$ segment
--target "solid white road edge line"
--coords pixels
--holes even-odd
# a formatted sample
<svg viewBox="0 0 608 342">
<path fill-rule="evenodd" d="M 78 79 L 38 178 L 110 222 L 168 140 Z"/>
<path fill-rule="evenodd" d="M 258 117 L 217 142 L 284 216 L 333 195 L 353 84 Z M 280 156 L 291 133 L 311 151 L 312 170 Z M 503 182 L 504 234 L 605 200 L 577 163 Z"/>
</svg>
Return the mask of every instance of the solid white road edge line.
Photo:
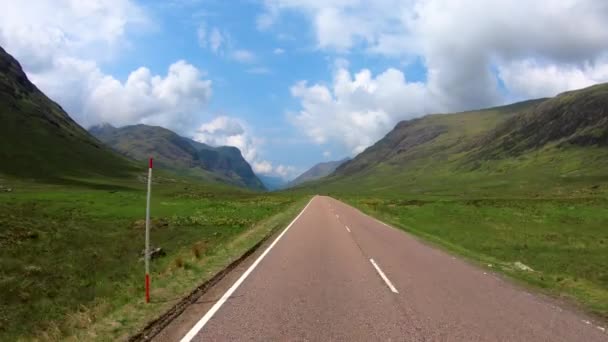
<svg viewBox="0 0 608 342">
<path fill-rule="evenodd" d="M 351 231 L 348 226 L 345 226 L 346 230 L 350 233 L 351 233 Z"/>
<path fill-rule="evenodd" d="M 244 281 L 274 246 L 299 218 L 306 210 L 316 196 L 315 195 L 298 215 L 283 231 L 272 243 L 255 261 L 212 307 L 190 330 L 179 342 L 190 342 L 200 331 L 206 324 Z"/>
<path fill-rule="evenodd" d="M 395 288 L 391 282 L 380 268 L 372 258 L 370 261 L 378 273 L 393 293 L 399 293 L 396 288 Z"/>
</svg>

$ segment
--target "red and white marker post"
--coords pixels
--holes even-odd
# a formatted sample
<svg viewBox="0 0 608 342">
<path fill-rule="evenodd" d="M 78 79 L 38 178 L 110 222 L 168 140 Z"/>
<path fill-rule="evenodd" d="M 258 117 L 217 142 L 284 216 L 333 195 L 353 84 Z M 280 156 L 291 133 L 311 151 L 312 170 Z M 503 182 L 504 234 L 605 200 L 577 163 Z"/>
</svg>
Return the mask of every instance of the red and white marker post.
<svg viewBox="0 0 608 342">
<path fill-rule="evenodd" d="M 146 227 L 145 236 L 145 300 L 148 304 L 150 300 L 150 281 L 149 272 L 150 250 L 150 207 L 151 187 L 151 183 L 153 163 L 153 158 L 150 158 L 149 161 L 148 180 L 147 187 L 147 197 L 146 216 L 145 229 Z"/>
</svg>

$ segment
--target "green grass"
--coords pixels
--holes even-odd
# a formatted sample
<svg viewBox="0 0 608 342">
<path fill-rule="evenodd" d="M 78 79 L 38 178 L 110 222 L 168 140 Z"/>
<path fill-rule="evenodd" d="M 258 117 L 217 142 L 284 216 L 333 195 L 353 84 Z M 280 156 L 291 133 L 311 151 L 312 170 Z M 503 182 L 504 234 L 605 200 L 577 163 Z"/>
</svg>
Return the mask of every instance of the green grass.
<svg viewBox="0 0 608 342">
<path fill-rule="evenodd" d="M 491 264 L 493 268 L 533 286 L 539 287 L 554 295 L 567 297 L 581 303 L 590 311 L 608 320 L 608 215 L 608 199 L 518 199 L 447 200 L 400 200 L 376 198 L 350 198 L 345 200 L 370 214 L 456 253 L 486 265 Z M 533 268 L 534 272 L 521 271 L 513 266 L 518 261 Z"/>
<path fill-rule="evenodd" d="M 152 202 L 153 228 L 151 232 L 152 245 L 162 247 L 168 255 L 152 261 L 151 267 L 153 283 L 152 304 L 143 305 L 143 265 L 140 254 L 144 246 L 145 184 L 122 179 L 110 180 L 73 179 L 61 184 L 41 184 L 2 178 L 0 184 L 14 190 L 0 194 L 0 340 L 30 339 L 61 340 L 70 336 L 87 339 L 113 340 L 126 337 L 166 310 L 175 302 L 272 231 L 286 224 L 304 204 L 302 197 L 250 193 L 234 188 L 194 183 L 159 173 L 154 179 Z"/>
</svg>

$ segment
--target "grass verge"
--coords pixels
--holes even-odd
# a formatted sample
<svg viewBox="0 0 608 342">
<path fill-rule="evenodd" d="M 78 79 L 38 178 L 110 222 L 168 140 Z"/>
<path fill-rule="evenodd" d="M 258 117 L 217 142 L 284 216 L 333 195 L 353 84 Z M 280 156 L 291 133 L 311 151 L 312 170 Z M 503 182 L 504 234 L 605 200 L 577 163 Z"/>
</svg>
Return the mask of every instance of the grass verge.
<svg viewBox="0 0 608 342">
<path fill-rule="evenodd" d="M 166 255 L 153 260 L 151 264 L 152 290 L 152 304 L 143 304 L 143 265 L 142 258 L 145 205 L 145 182 L 96 180 L 87 180 L 53 185 L 2 179 L 3 187 L 11 187 L 11 192 L 0 193 L 0 340 L 123 340 L 171 306 L 183 296 L 275 229 L 282 226 L 305 203 L 302 196 L 258 194 L 166 177 L 158 174 L 153 185 L 151 241 L 153 247 L 162 247 Z"/>
</svg>

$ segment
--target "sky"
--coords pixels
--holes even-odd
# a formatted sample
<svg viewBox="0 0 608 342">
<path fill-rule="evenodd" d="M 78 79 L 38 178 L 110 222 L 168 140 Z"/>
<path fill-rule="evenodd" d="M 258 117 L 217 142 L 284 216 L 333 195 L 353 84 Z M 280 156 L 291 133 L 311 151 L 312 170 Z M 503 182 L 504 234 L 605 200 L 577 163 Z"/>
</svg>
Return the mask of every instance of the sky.
<svg viewBox="0 0 608 342">
<path fill-rule="evenodd" d="M 553 96 L 561 92 L 608 81 L 608 0 L 543 0 L 529 1 L 485 0 L 147 0 L 0 0 L 0 45 L 19 60 L 31 80 L 85 128 L 105 122 L 117 126 L 141 123 L 164 126 L 184 136 L 213 145 L 237 146 L 257 174 L 291 179 L 317 162 L 353 157 L 389 132 L 397 122 L 433 113 L 462 111 L 510 103 L 525 99 Z"/>
</svg>

